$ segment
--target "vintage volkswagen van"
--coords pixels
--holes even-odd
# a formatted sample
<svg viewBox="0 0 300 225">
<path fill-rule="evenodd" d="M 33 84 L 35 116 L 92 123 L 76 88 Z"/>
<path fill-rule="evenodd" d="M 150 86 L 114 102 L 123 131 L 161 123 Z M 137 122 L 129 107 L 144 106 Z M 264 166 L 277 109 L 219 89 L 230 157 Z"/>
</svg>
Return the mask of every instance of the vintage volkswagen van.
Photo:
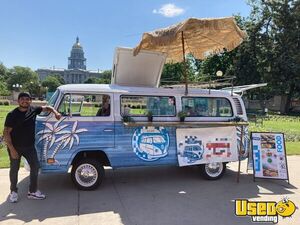
<svg viewBox="0 0 300 225">
<path fill-rule="evenodd" d="M 140 58 L 132 57 L 132 49 L 117 49 L 112 80 L 112 84 L 69 84 L 60 86 L 49 101 L 48 104 L 56 108 L 63 116 L 58 122 L 52 114 L 44 113 L 37 117 L 36 128 L 36 144 L 42 172 L 68 172 L 71 168 L 71 177 L 78 188 L 86 190 L 95 189 L 103 180 L 105 171 L 103 166 L 109 166 L 113 168 L 168 165 L 183 166 L 200 165 L 203 175 L 209 179 L 218 179 L 224 174 L 227 162 L 238 161 L 238 149 L 240 134 L 240 127 L 234 125 L 231 121 L 238 117 L 243 121 L 247 121 L 244 105 L 240 96 L 223 91 L 200 89 L 190 89 L 188 94 L 184 95 L 184 89 L 157 88 L 165 57 L 162 53 L 143 52 Z M 245 126 L 243 138 L 244 151 L 248 149 L 247 130 Z M 184 122 L 180 122 L 177 116 L 179 111 L 186 111 L 187 115 Z M 153 116 L 153 121 L 149 123 L 147 115 L 150 111 Z M 141 81 L 139 74 L 146 74 L 146 78 Z"/>
</svg>

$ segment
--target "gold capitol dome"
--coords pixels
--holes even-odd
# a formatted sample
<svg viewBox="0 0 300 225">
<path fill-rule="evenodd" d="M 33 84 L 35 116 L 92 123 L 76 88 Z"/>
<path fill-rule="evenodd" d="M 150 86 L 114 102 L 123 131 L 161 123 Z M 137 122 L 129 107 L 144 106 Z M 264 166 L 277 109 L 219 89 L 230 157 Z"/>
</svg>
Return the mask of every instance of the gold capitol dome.
<svg viewBox="0 0 300 225">
<path fill-rule="evenodd" d="M 82 48 L 82 47 L 79 42 L 79 37 L 76 38 L 76 43 L 73 44 L 72 48 Z"/>
</svg>

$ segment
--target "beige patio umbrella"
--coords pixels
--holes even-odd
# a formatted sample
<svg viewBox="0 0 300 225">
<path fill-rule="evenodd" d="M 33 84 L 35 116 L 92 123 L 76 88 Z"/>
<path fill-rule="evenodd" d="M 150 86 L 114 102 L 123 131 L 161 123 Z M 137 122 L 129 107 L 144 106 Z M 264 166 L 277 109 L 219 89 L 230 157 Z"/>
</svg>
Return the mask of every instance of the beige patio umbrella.
<svg viewBox="0 0 300 225">
<path fill-rule="evenodd" d="M 212 54 L 221 53 L 225 48 L 228 52 L 232 50 L 242 43 L 247 34 L 238 27 L 233 17 L 228 17 L 224 18 L 218 18 L 204 19 L 190 18 L 177 24 L 150 32 L 143 33 L 142 39 L 138 46 L 134 50 L 134 55 L 138 54 L 140 50 L 149 50 L 167 53 L 167 62 L 185 62 L 185 58 L 186 54 L 191 54 L 198 59 L 203 59 Z M 184 72 L 185 82 L 185 90 L 187 95 L 188 89 L 188 83 L 186 71 Z"/>
</svg>

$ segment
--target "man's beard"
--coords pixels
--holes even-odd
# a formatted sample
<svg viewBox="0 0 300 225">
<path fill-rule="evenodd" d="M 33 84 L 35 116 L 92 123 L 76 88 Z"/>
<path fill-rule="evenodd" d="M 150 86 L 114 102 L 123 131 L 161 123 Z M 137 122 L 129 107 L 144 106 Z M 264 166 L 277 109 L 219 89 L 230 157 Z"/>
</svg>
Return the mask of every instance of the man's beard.
<svg viewBox="0 0 300 225">
<path fill-rule="evenodd" d="M 29 105 L 25 106 L 19 105 L 20 108 L 24 109 L 28 109 L 29 107 Z"/>
</svg>

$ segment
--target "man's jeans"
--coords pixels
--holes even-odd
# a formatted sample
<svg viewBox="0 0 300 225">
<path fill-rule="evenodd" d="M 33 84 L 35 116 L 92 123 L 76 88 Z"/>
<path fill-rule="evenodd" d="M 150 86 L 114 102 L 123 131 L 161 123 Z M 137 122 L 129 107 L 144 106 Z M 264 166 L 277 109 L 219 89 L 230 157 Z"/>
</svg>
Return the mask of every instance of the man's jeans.
<svg viewBox="0 0 300 225">
<path fill-rule="evenodd" d="M 10 174 L 9 172 L 11 185 L 9 190 L 17 192 L 18 188 L 17 189 L 18 177 L 18 173 L 20 166 L 21 156 L 23 156 L 27 161 L 30 167 L 30 180 L 29 191 L 32 192 L 36 192 L 37 190 L 37 182 L 38 178 L 39 162 L 37 156 L 36 150 L 35 150 L 34 146 L 30 147 L 22 148 L 17 148 L 17 151 L 19 155 L 19 159 L 13 159 L 12 160 L 9 149 L 8 151 L 10 159 Z"/>
</svg>

